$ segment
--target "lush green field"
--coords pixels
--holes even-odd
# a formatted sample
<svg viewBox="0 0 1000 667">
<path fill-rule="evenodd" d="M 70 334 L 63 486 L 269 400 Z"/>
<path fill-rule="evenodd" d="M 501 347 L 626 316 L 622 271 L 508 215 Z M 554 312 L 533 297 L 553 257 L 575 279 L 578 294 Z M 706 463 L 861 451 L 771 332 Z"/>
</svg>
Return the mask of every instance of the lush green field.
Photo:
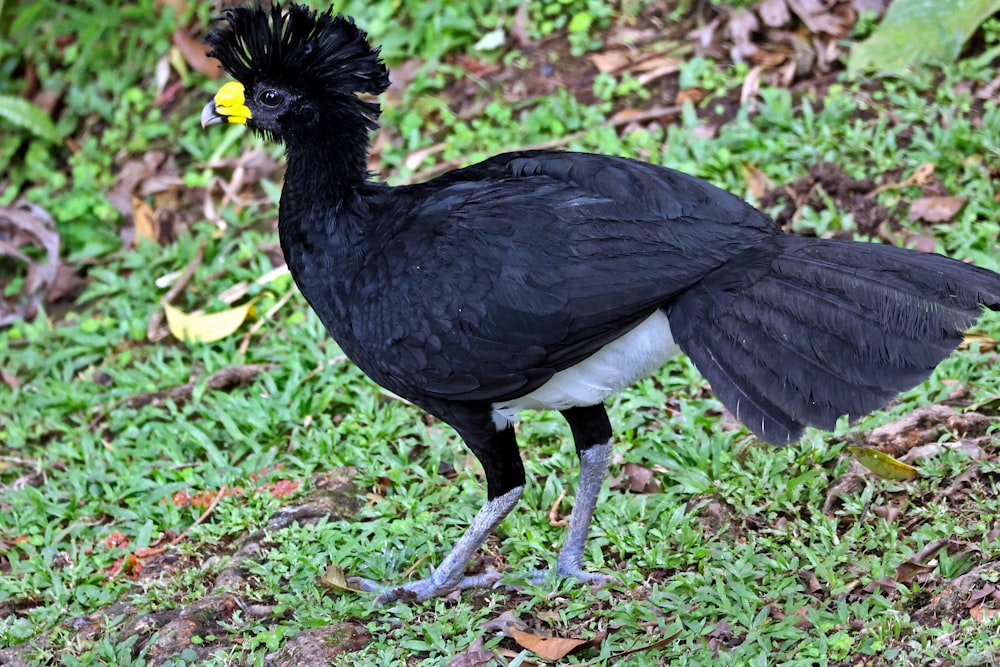
<svg viewBox="0 0 1000 667">
<path fill-rule="evenodd" d="M 0 665 L 260 664 L 304 630 L 319 628 L 302 643 L 346 651 L 333 664 L 397 665 L 527 665 L 545 661 L 503 634 L 514 620 L 526 633 L 597 640 L 557 664 L 686 665 L 964 665 L 1000 663 L 1000 583 L 1000 433 L 992 423 L 1000 410 L 999 315 L 984 318 L 978 338 L 885 412 L 781 450 L 761 444 L 730 420 L 687 359 L 677 359 L 609 405 L 617 435 L 611 481 L 602 494 L 585 562 L 617 580 L 599 591 L 561 580 L 533 586 L 518 575 L 553 561 L 571 503 L 577 462 L 563 421 L 555 414 L 524 415 L 521 431 L 529 487 L 482 554 L 485 564 L 510 571 L 507 587 L 421 603 L 372 608 L 370 597 L 320 583 L 330 564 L 385 583 L 428 574 L 486 497 L 480 469 L 453 432 L 374 386 L 341 355 L 280 268 L 274 228 L 281 151 L 262 146 L 241 128 L 204 133 L 197 116 L 217 87 L 194 56 L 213 9 L 184 3 L 74 4 L 16 1 L 0 8 L 0 95 L 51 101 L 52 128 L 0 117 L 0 206 L 24 197 L 52 215 L 73 283 L 62 298 L 43 300 L 39 316 L 0 329 Z M 571 0 L 552 2 L 348 1 L 338 6 L 371 32 L 395 72 L 371 166 L 392 182 L 404 182 L 504 150 L 540 145 L 637 157 L 691 172 L 787 216 L 795 232 L 917 244 L 1000 271 L 1000 118 L 994 90 L 1000 22 L 988 21 L 968 55 L 953 66 L 920 69 L 903 78 L 858 78 L 807 72 L 788 88 L 763 81 L 750 102 L 738 101 L 751 67 L 695 53 L 690 30 L 722 3 Z M 898 483 L 859 473 L 846 447 L 927 403 L 985 416 L 926 417 L 922 442 L 942 443 L 917 464 L 921 478 Z M 185 311 L 228 309 L 227 291 L 242 282 L 259 318 L 214 343 L 185 343 L 165 334 L 161 302 L 173 284 L 172 304 Z M 619 50 L 626 31 L 661 30 L 661 76 L 627 66 L 601 73 L 592 56 Z M 927 196 L 966 197 L 965 205 L 930 222 L 907 218 L 911 205 Z M 24 266 L 0 256 L 5 297 L 15 298 L 28 279 Z"/>
</svg>

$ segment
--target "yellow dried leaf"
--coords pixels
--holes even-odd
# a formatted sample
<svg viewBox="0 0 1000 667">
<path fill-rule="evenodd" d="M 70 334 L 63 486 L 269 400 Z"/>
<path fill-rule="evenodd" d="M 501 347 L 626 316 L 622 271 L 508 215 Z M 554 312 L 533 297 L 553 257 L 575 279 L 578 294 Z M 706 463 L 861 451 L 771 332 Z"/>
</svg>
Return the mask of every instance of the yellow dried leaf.
<svg viewBox="0 0 1000 667">
<path fill-rule="evenodd" d="M 255 298 L 242 305 L 219 312 L 208 314 L 186 313 L 169 304 L 163 304 L 170 333 L 179 340 L 200 343 L 208 343 L 220 340 L 235 333 L 244 322 L 255 314 L 254 309 Z"/>
<path fill-rule="evenodd" d="M 865 195 L 864 199 L 870 199 L 885 191 L 908 187 L 913 185 L 922 186 L 929 184 L 932 180 L 934 175 L 935 167 L 934 163 L 924 163 L 917 168 L 912 175 L 902 181 L 887 183 L 879 187 Z"/>
<path fill-rule="evenodd" d="M 884 479 L 900 481 L 912 480 L 917 478 L 921 475 L 916 468 L 901 462 L 878 450 L 870 447 L 848 447 L 849 451 L 855 456 L 858 461 L 876 475 Z"/>
<path fill-rule="evenodd" d="M 151 206 L 143 200 L 138 197 L 133 197 L 133 218 L 136 235 L 157 244 L 159 237 L 159 227 L 157 223 L 155 213 Z"/>
<path fill-rule="evenodd" d="M 359 589 L 352 587 L 348 584 L 347 579 L 342 567 L 332 562 L 326 569 L 323 575 L 318 578 L 318 583 L 324 587 L 333 590 L 353 592 L 361 592 Z"/>
<path fill-rule="evenodd" d="M 973 344 L 978 344 L 979 350 L 983 352 L 991 351 L 997 348 L 998 341 L 985 333 L 977 332 L 966 332 L 963 337 L 963 342 L 958 346 L 961 350 L 970 349 Z"/>
</svg>

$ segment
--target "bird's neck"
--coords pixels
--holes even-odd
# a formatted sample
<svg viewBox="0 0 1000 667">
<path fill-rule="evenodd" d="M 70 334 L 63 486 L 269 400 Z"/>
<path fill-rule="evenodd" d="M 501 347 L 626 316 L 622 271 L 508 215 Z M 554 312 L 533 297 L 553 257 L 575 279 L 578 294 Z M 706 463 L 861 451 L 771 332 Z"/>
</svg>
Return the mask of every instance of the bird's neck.
<svg viewBox="0 0 1000 667">
<path fill-rule="evenodd" d="M 369 132 L 376 127 L 377 106 L 356 106 L 346 107 L 333 103 L 327 104 L 329 115 L 299 133 L 284 136 L 287 166 L 279 209 L 279 238 L 286 261 L 298 284 L 303 287 L 305 273 L 316 270 L 325 271 L 328 280 L 334 270 L 342 278 L 352 272 L 351 266 L 357 261 L 357 248 L 360 237 L 366 233 L 367 217 L 363 212 L 365 195 L 372 185 L 368 178 Z"/>
<path fill-rule="evenodd" d="M 368 182 L 367 159 L 368 140 L 366 131 L 359 130 L 353 138 L 342 132 L 335 137 L 317 136 L 286 138 L 286 155 L 287 167 L 280 200 L 278 232 L 285 259 L 298 283 L 299 272 L 318 260 L 347 269 L 344 263 L 355 254 L 354 246 L 363 230 L 365 221 L 354 213 Z"/>
<path fill-rule="evenodd" d="M 334 136 L 320 133 L 313 133 L 285 138 L 287 171 L 286 169 L 280 207 L 279 230 L 283 235 L 311 235 L 316 232 L 329 234 L 331 223 L 351 193 L 364 184 L 368 176 L 367 167 L 368 135 L 361 127 L 352 132 L 341 132 Z"/>
<path fill-rule="evenodd" d="M 284 136 L 288 168 L 284 182 L 298 184 L 307 190 L 301 193 L 307 200 L 323 199 L 331 192 L 359 186 L 366 180 L 370 135 L 378 127 L 379 105 L 352 97 L 347 100 L 331 99 L 323 102 L 324 114 L 299 130 Z"/>
<path fill-rule="evenodd" d="M 367 132 L 355 132 L 353 137 L 341 135 L 335 137 L 311 135 L 286 139 L 286 152 L 287 170 L 285 178 L 286 186 L 292 182 L 304 189 L 303 195 L 310 200 L 322 199 L 332 192 L 359 185 L 367 179 L 368 139 Z"/>
</svg>

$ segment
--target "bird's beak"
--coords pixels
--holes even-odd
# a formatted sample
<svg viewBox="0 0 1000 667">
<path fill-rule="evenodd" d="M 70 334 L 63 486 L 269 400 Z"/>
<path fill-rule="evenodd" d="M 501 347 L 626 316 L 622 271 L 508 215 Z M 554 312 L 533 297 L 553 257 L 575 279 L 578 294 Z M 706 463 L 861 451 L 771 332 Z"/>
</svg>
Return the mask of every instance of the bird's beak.
<svg viewBox="0 0 1000 667">
<path fill-rule="evenodd" d="M 239 82 L 231 81 L 221 87 L 212 101 L 204 106 L 201 116 L 201 123 L 203 127 L 225 123 L 245 124 L 252 116 L 250 109 L 245 105 L 245 93 L 243 85 Z"/>
</svg>

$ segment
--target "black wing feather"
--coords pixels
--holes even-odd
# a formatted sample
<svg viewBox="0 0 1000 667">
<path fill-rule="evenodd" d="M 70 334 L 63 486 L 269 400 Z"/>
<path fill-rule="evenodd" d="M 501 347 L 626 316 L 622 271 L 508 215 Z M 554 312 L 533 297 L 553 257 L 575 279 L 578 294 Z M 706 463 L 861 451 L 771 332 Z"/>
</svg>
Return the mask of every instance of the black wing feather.
<svg viewBox="0 0 1000 667">
<path fill-rule="evenodd" d="M 347 352 L 370 376 L 402 395 L 430 394 L 435 398 L 471 401 L 499 401 L 519 396 L 543 384 L 554 373 L 575 364 L 622 335 L 737 252 L 778 231 L 771 221 L 738 198 L 681 172 L 620 158 L 571 153 L 516 153 L 501 156 L 424 184 L 391 190 L 378 217 L 396 221 L 387 241 L 366 262 L 356 284 L 379 285 L 380 293 L 352 315 L 353 335 L 367 342 Z M 429 338 L 437 342 L 443 354 L 423 354 Z"/>
</svg>

